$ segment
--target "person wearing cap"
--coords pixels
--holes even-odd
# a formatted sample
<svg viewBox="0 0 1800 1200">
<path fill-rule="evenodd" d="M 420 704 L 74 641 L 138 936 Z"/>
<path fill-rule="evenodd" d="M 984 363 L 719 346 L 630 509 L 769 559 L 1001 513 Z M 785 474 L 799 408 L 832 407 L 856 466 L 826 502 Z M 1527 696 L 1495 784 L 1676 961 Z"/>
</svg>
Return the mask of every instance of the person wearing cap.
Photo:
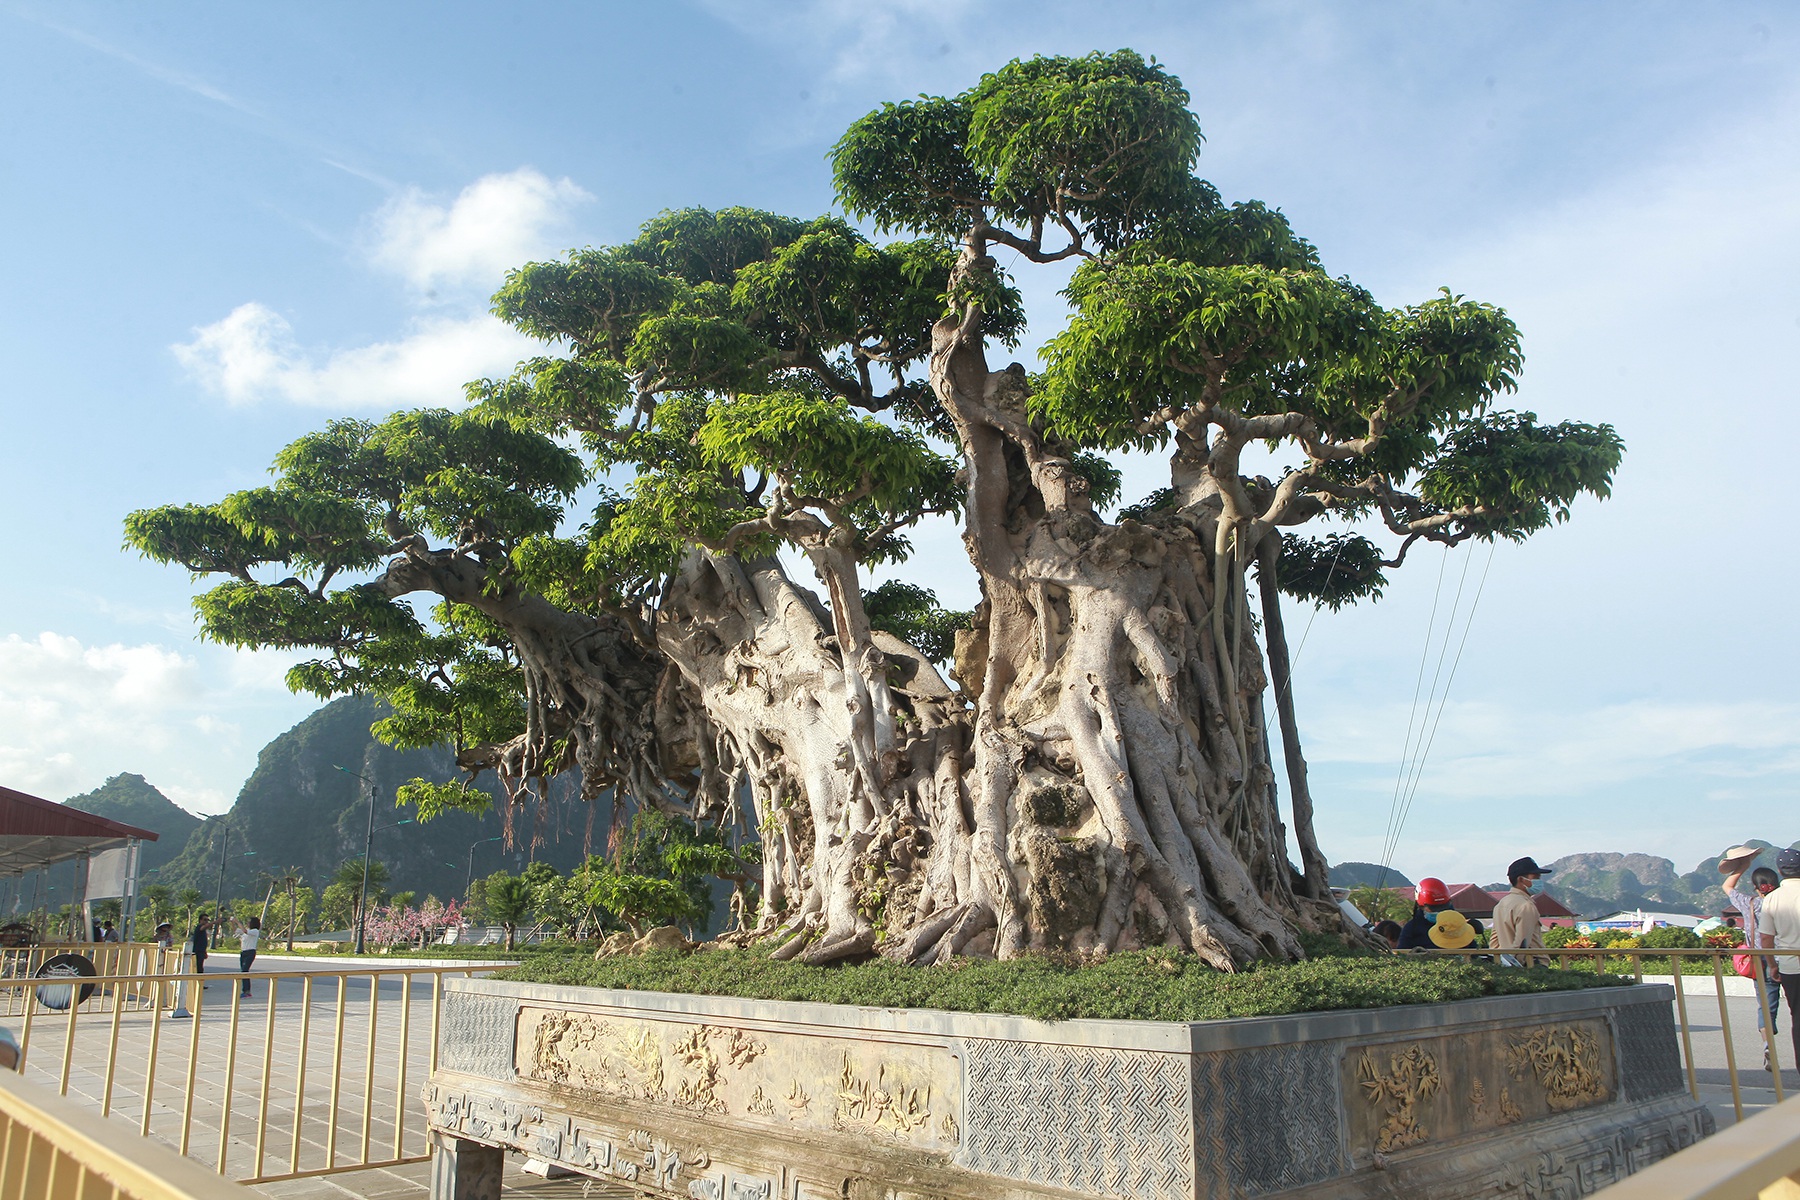
<svg viewBox="0 0 1800 1200">
<path fill-rule="evenodd" d="M 1508 868 L 1507 875 L 1511 890 L 1497 903 L 1493 916 L 1494 927 L 1491 945 L 1497 949 L 1511 952 L 1543 948 L 1541 919 L 1534 897 L 1543 889 L 1542 877 L 1551 871 L 1539 866 L 1530 856 L 1515 860 Z M 1542 959 L 1528 960 L 1527 965 L 1542 963 Z"/>
<path fill-rule="evenodd" d="M 1745 875 L 1760 852 L 1759 847 L 1740 845 L 1727 850 L 1717 867 L 1726 877 L 1722 885 L 1727 897 L 1740 916 L 1746 947 L 1760 946 L 1759 933 L 1762 902 L 1779 884 L 1779 876 L 1766 866 L 1749 873 L 1751 888 L 1740 887 Z M 1781 993 L 1779 978 L 1771 958 L 1761 956 L 1752 959 L 1762 976 L 1766 1015 L 1760 1006 L 1757 1015 L 1758 1028 L 1762 1029 L 1766 1023 L 1771 1036 L 1778 1032 L 1778 1016 Z M 1765 1045 L 1764 1068 L 1768 1068 L 1768 1050 Z"/>
<path fill-rule="evenodd" d="M 1400 950 L 1429 949 L 1434 945 L 1429 932 L 1443 913 L 1452 911 L 1447 886 L 1437 877 L 1423 877 L 1415 887 L 1415 905 L 1412 915 L 1402 928 L 1396 948 Z"/>
<path fill-rule="evenodd" d="M 1797 1063 L 1800 1063 L 1800 1020 L 1795 1019 L 1800 1010 L 1800 849 L 1781 850 L 1777 858 L 1777 870 L 1780 876 L 1780 885 L 1762 900 L 1758 936 L 1761 946 L 1789 952 L 1775 956 L 1782 991 L 1786 995 L 1790 1016 L 1790 1030 Z"/>
</svg>

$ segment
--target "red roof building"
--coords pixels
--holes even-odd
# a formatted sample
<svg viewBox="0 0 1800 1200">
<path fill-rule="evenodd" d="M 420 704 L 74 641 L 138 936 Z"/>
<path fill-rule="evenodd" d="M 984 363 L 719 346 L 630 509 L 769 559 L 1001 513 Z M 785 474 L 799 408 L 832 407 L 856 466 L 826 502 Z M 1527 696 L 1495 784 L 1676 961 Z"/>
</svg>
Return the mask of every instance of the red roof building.
<svg viewBox="0 0 1800 1200">
<path fill-rule="evenodd" d="M 1451 906 L 1468 918 L 1489 921 L 1499 900 L 1507 894 L 1505 890 L 1489 891 L 1472 884 L 1448 885 Z M 1541 919 L 1548 925 L 1572 926 L 1580 916 L 1549 895 L 1539 894 L 1532 898 Z M 1412 886 L 1387 889 L 1405 898 L 1410 903 L 1415 901 L 1415 890 Z"/>
</svg>

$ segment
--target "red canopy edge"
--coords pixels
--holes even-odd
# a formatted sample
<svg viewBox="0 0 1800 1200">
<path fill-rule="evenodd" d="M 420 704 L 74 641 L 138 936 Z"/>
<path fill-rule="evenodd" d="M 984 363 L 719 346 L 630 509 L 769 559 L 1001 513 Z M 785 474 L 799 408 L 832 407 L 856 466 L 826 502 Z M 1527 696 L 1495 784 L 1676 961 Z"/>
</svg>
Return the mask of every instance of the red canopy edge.
<svg viewBox="0 0 1800 1200">
<path fill-rule="evenodd" d="M 107 838 L 120 838 L 157 841 L 158 834 L 8 788 L 0 785 L 0 836 Z"/>
</svg>

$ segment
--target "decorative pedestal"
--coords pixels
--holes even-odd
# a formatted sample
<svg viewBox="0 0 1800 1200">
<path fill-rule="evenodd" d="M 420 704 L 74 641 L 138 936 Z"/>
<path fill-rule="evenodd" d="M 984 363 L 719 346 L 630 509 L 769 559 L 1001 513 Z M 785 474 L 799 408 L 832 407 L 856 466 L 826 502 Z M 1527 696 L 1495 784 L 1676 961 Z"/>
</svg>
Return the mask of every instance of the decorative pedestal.
<svg viewBox="0 0 1800 1200">
<path fill-rule="evenodd" d="M 1425 1196 L 1562 1198 L 1584 1196 L 1713 1132 L 1713 1118 L 1685 1092 L 1667 986 L 1652 985 L 1371 1010 L 1195 1023 L 1032 1020 L 1001 1016 L 776 1002 L 447 979 L 437 1069 L 425 1091 L 441 1161 L 433 1169 L 434 1200 L 487 1200 L 484 1148 L 506 1148 L 655 1195 L 720 1200 L 997 1200 L 1032 1197 L 1125 1197 L 1137 1200 L 1303 1196 L 1308 1200 Z"/>
</svg>

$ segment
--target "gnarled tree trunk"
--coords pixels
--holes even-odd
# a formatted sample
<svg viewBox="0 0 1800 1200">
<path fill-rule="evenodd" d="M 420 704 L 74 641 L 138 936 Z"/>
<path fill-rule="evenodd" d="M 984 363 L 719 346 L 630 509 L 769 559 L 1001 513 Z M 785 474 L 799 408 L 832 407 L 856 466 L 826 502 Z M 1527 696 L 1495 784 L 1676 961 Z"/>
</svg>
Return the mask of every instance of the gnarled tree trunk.
<svg viewBox="0 0 1800 1200">
<path fill-rule="evenodd" d="M 875 950 L 921 964 L 959 953 L 1012 956 L 1028 950 L 1104 951 L 1154 944 L 1188 948 L 1227 969 L 1259 956 L 1298 957 L 1298 930 L 1337 926 L 1329 896 L 1289 866 L 1262 713 L 1267 680 L 1245 586 L 1244 566 L 1254 559 L 1220 497 L 1198 486 L 1189 505 L 1150 522 L 1104 523 L 1094 515 L 1082 481 L 1030 431 L 1021 370 L 988 370 L 975 311 L 939 325 L 931 379 L 963 442 L 968 474 L 967 542 L 985 594 L 975 628 L 958 640 L 959 696 L 914 649 L 869 629 L 854 596 L 854 564 L 813 554 L 832 606 L 787 578 L 778 563 L 697 551 L 665 594 L 654 629 L 668 664 L 657 728 L 666 747 L 683 721 L 692 750 L 685 764 L 717 790 L 748 785 L 764 846 L 761 932 L 780 938 L 777 954 L 821 962 Z M 1296 806 L 1302 848 L 1312 847 L 1309 809 Z"/>
</svg>

